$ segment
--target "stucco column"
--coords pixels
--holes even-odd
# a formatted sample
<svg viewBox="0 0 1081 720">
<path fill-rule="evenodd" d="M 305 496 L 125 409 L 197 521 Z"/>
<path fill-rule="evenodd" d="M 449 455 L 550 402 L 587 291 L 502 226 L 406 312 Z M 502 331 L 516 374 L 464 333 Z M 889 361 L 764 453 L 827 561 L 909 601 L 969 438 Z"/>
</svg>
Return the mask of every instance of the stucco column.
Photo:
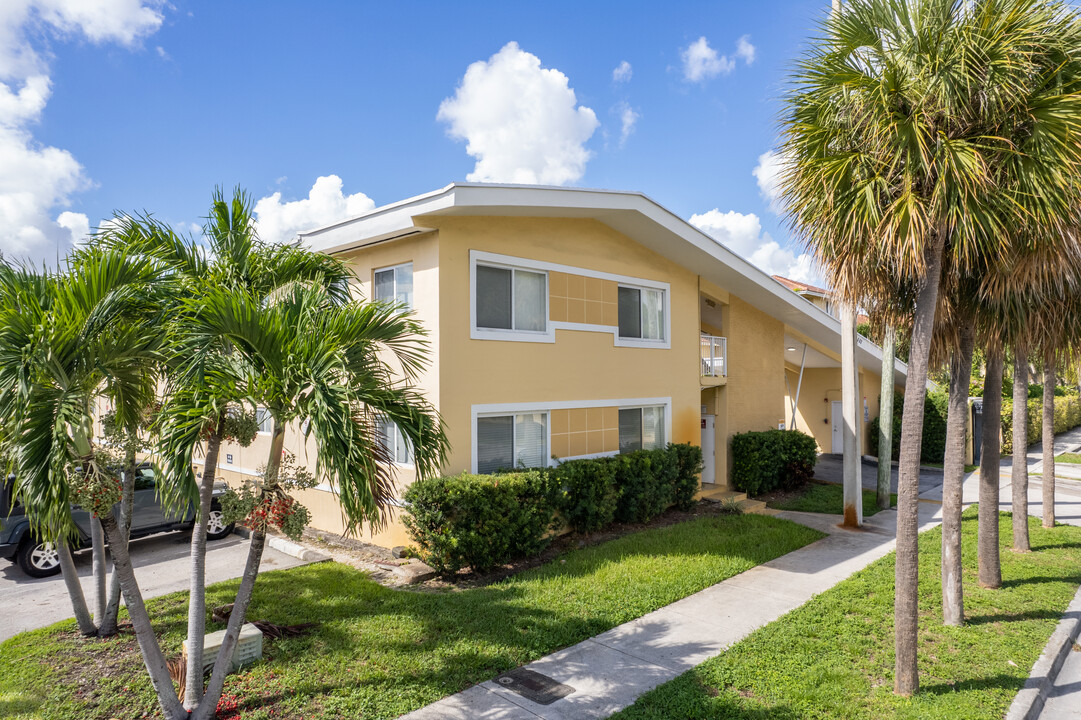
<svg viewBox="0 0 1081 720">
<path fill-rule="evenodd" d="M 848 303 L 843 303 L 840 308 L 842 330 L 841 335 L 842 374 L 843 460 L 844 527 L 858 527 L 862 525 L 862 486 L 860 452 L 861 426 L 858 366 L 856 360 L 857 334 L 856 329 L 856 308 Z"/>
</svg>

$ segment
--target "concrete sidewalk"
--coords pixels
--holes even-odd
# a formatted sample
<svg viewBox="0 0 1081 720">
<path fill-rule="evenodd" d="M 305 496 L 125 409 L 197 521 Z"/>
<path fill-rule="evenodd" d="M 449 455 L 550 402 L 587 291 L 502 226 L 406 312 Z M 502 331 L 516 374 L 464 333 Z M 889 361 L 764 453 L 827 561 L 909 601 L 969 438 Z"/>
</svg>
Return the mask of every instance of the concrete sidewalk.
<svg viewBox="0 0 1081 720">
<path fill-rule="evenodd" d="M 547 705 L 537 704 L 491 680 L 404 716 L 407 720 L 512 720 L 605 718 L 634 702 L 642 694 L 714 656 L 762 626 L 796 608 L 891 551 L 895 545 L 896 511 L 883 511 L 868 519 L 863 530 L 844 530 L 835 525 L 841 517 L 810 513 L 782 512 L 778 516 L 830 533 L 827 537 L 602 634 L 531 663 L 524 668 L 573 688 L 572 693 Z M 920 504 L 921 531 L 937 525 L 939 508 L 933 504 Z"/>
</svg>

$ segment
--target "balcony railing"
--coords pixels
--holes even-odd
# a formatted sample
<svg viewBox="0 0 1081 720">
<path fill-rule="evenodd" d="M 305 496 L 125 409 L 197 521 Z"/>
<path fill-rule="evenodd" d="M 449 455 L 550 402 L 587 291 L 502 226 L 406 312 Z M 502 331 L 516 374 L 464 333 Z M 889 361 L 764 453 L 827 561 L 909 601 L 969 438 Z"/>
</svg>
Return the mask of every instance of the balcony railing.
<svg viewBox="0 0 1081 720">
<path fill-rule="evenodd" d="M 726 348 L 726 338 L 702 334 L 701 339 L 700 357 L 701 361 L 701 375 L 705 377 L 727 377 Z"/>
</svg>

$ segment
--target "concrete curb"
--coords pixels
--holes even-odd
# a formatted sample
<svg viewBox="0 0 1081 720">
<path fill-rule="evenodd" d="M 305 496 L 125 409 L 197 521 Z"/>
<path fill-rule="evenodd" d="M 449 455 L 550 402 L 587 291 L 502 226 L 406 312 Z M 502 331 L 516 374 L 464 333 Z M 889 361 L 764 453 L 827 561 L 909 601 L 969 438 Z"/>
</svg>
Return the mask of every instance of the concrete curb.
<svg viewBox="0 0 1081 720">
<path fill-rule="evenodd" d="M 284 538 L 268 535 L 266 538 L 265 545 L 292 557 L 309 562 L 322 562 L 331 560 L 330 556 L 308 548 Z M 235 534 L 246 539 L 250 538 L 251 533 L 248 528 L 238 525 L 234 529 Z"/>
<path fill-rule="evenodd" d="M 1004 720 L 1037 720 L 1052 689 L 1056 679 L 1068 655 L 1081 632 L 1081 588 L 1079 588 L 1040 656 L 1034 665 L 1025 686 L 1018 692 Z"/>
</svg>

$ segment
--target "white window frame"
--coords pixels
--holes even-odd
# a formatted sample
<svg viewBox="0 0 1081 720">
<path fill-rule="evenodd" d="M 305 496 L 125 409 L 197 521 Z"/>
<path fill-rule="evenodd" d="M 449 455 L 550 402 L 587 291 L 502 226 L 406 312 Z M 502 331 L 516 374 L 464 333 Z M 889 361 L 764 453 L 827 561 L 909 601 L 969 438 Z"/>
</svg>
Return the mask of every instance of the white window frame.
<svg viewBox="0 0 1081 720">
<path fill-rule="evenodd" d="M 621 337 L 619 333 L 618 316 L 618 300 L 617 303 L 617 323 L 615 333 L 615 345 L 622 347 L 641 347 L 670 348 L 671 325 L 670 294 L 668 287 L 661 287 L 633 282 L 619 282 L 618 287 L 641 291 L 646 290 L 659 290 L 662 296 L 663 320 L 663 338 L 657 339 Z M 641 310 L 642 304 L 640 295 L 639 305 L 640 309 L 639 321 L 641 327 L 642 319 Z"/>
<path fill-rule="evenodd" d="M 555 330 L 569 330 L 608 333 L 612 334 L 615 346 L 654 349 L 671 349 L 671 285 L 667 283 L 572 266 L 470 249 L 470 318 L 472 339 L 555 343 Z M 550 320 L 550 282 L 546 280 L 546 332 L 526 332 L 509 330 L 478 328 L 476 322 L 476 265 L 485 265 L 546 273 L 557 272 L 611 281 L 627 287 L 659 290 L 663 291 L 665 337 L 664 341 L 619 338 L 618 325 L 601 325 Z"/>
<path fill-rule="evenodd" d="M 397 448 L 396 443 L 390 450 L 395 453 L 395 458 L 390 462 L 393 466 L 401 468 L 414 468 L 413 453 L 413 449 L 408 440 L 401 432 L 396 423 L 383 417 L 380 421 L 380 432 L 383 432 L 384 423 L 392 429 L 394 433 L 401 437 L 406 448 L 408 457 L 405 462 L 399 461 L 396 456 Z"/>
<path fill-rule="evenodd" d="M 631 405 L 621 406 L 617 409 L 620 411 L 629 410 L 637 410 L 641 412 L 645 409 L 661 407 L 663 411 L 664 443 L 665 448 L 671 441 L 671 420 L 670 415 L 671 411 L 671 407 L 670 403 L 636 403 Z M 641 426 L 644 433 L 644 418 L 643 416 Z M 616 454 L 622 454 L 618 450 Z"/>
<path fill-rule="evenodd" d="M 555 342 L 554 329 L 550 317 L 550 281 L 547 269 L 530 266 L 513 262 L 507 262 L 504 256 L 485 257 L 489 254 L 471 252 L 470 271 L 470 318 L 472 339 L 551 343 Z M 530 331 L 511 329 L 479 327 L 477 321 L 477 265 L 508 270 L 512 271 L 511 290 L 511 309 L 512 325 L 514 321 L 514 302 L 515 284 L 513 272 L 517 270 L 544 275 L 544 304 L 543 315 L 545 322 L 545 331 Z"/>
<path fill-rule="evenodd" d="M 255 407 L 255 412 L 257 423 L 257 435 L 271 435 L 273 431 L 273 418 L 268 408 L 260 406 Z M 261 423 L 258 418 L 260 411 L 267 413 L 264 419 Z M 263 430 L 262 426 L 264 422 L 270 422 L 270 430 Z"/>
<path fill-rule="evenodd" d="M 377 284 L 376 277 L 378 273 L 390 271 L 395 271 L 394 278 L 394 295 L 397 296 L 397 270 L 401 268 L 409 267 L 411 274 L 414 278 L 413 289 L 413 299 L 408 306 L 409 310 L 415 309 L 416 291 L 416 287 L 415 276 L 412 269 L 413 264 L 412 260 L 407 262 L 399 263 L 394 265 L 376 268 L 372 270 L 372 290 L 371 297 L 372 301 L 381 302 L 388 302 L 385 300 L 376 300 L 375 296 Z M 396 302 L 396 300 L 392 300 L 389 302 Z"/>
<path fill-rule="evenodd" d="M 580 456 L 568 456 L 554 460 L 551 456 L 551 412 L 557 410 L 565 410 L 587 408 L 606 408 L 629 409 L 660 406 L 664 408 L 664 428 L 666 443 L 672 442 L 672 397 L 651 397 L 596 400 L 516 403 L 478 404 L 471 407 L 471 454 L 470 471 L 475 474 L 478 472 L 478 418 L 534 413 L 544 413 L 546 417 L 546 429 L 547 467 L 553 467 L 566 460 L 615 455 L 619 452 L 597 453 Z"/>
<path fill-rule="evenodd" d="M 554 465 L 551 455 L 551 425 L 550 410 L 538 407 L 530 409 L 521 409 L 502 411 L 474 413 L 472 421 L 472 447 L 471 470 L 472 474 L 478 474 L 479 437 L 478 418 L 512 417 L 512 459 L 515 453 L 514 443 L 515 439 L 516 419 L 518 415 L 535 414 L 543 414 L 545 418 L 545 457 L 543 466 L 550 467 Z"/>
</svg>

